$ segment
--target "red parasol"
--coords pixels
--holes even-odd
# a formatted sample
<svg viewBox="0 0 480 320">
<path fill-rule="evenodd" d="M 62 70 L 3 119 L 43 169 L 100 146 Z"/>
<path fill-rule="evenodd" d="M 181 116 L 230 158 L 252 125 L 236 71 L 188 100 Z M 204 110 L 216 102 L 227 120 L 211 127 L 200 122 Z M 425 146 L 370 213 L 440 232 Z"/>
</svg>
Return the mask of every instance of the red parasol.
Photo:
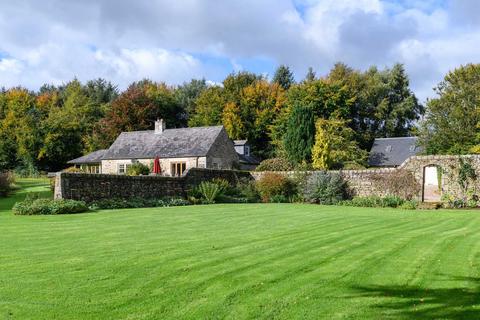
<svg viewBox="0 0 480 320">
<path fill-rule="evenodd" d="M 156 174 L 160 174 L 161 172 L 161 168 L 160 163 L 158 155 L 154 160 L 153 169 L 153 173 Z"/>
</svg>

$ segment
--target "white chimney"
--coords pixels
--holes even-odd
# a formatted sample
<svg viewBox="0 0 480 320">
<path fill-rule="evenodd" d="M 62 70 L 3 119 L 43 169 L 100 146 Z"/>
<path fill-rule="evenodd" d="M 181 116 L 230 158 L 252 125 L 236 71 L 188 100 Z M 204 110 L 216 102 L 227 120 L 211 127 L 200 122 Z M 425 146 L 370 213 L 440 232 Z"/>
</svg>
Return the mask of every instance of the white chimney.
<svg viewBox="0 0 480 320">
<path fill-rule="evenodd" d="M 162 119 L 157 119 L 155 122 L 155 134 L 159 134 L 163 133 L 163 132 L 166 128 L 165 121 Z"/>
</svg>

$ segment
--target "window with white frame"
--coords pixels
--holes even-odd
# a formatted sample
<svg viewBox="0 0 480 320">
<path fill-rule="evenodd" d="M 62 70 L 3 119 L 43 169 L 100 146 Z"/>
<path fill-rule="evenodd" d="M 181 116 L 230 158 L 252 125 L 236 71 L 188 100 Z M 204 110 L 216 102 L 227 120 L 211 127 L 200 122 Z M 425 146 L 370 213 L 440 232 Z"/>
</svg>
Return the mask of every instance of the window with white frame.
<svg viewBox="0 0 480 320">
<path fill-rule="evenodd" d="M 119 174 L 126 174 L 128 170 L 128 168 L 132 165 L 130 164 L 120 163 L 122 164 L 118 164 L 117 169 L 118 167 L 117 172 Z"/>
</svg>

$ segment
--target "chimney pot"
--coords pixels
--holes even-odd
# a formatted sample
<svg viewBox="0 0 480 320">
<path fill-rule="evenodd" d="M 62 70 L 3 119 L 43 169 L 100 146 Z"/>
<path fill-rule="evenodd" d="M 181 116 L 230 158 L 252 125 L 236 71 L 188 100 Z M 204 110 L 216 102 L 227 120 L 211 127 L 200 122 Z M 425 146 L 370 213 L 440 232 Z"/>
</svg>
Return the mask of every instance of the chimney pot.
<svg viewBox="0 0 480 320">
<path fill-rule="evenodd" d="M 163 132 L 166 128 L 165 121 L 162 119 L 157 119 L 155 122 L 155 134 L 159 134 L 163 133 Z"/>
</svg>

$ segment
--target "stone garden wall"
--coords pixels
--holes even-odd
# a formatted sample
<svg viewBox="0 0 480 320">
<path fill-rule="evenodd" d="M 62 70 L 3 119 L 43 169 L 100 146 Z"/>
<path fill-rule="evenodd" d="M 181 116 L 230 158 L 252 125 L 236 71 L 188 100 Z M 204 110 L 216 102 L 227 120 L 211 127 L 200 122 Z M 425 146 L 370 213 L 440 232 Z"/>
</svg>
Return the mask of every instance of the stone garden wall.
<svg viewBox="0 0 480 320">
<path fill-rule="evenodd" d="M 56 178 L 55 197 L 89 201 L 106 198 L 126 198 L 141 197 L 145 198 L 182 197 L 190 190 L 202 182 L 217 178 L 222 178 L 234 183 L 243 178 L 259 180 L 267 172 L 251 172 L 228 170 L 220 170 L 192 168 L 183 177 L 170 177 L 142 176 L 134 177 L 118 175 L 71 173 L 59 173 Z M 384 196 L 389 192 L 385 187 L 385 181 L 393 180 L 400 171 L 411 173 L 418 184 L 418 188 L 406 191 L 412 191 L 416 200 L 423 201 L 424 197 L 424 179 L 425 167 L 436 166 L 441 170 L 439 193 L 443 195 L 450 195 L 456 197 L 463 197 L 465 192 L 458 183 L 459 169 L 463 161 L 469 163 L 480 177 L 480 155 L 467 155 L 465 156 L 413 156 L 406 160 L 400 167 L 396 168 L 339 171 L 345 178 L 353 194 L 359 196 L 369 196 L 373 195 Z M 291 172 L 275 172 L 291 177 L 298 175 L 308 176 L 314 172 Z M 470 182 L 469 190 L 480 190 L 480 183 L 476 180 Z M 404 189 L 410 188 L 406 185 Z"/>
<path fill-rule="evenodd" d="M 82 200 L 88 202 L 101 199 L 117 198 L 126 199 L 139 197 L 144 198 L 185 197 L 188 191 L 202 182 L 217 178 L 222 178 L 232 183 L 236 183 L 238 180 L 243 178 L 252 179 L 250 173 L 240 171 L 193 168 L 186 171 L 185 176 L 179 177 L 147 176 L 134 176 L 99 174 L 71 173 L 60 173 L 56 175 L 55 192 L 55 199 L 67 199 Z"/>
<path fill-rule="evenodd" d="M 422 202 L 424 198 L 424 178 L 425 168 L 431 166 L 437 166 L 441 171 L 440 195 L 450 195 L 457 198 L 463 196 L 464 190 L 462 190 L 458 182 L 459 169 L 462 161 L 471 164 L 479 178 L 469 186 L 469 190 L 480 190 L 480 155 L 468 155 L 460 156 L 438 155 L 436 156 L 414 156 L 407 159 L 402 165 L 397 168 L 369 169 L 363 170 L 348 170 L 338 171 L 343 175 L 349 186 L 353 194 L 357 196 L 385 196 L 388 192 L 383 185 L 382 180 L 391 179 L 401 171 L 408 172 L 412 174 L 418 184 L 418 189 L 416 189 L 414 199 Z M 252 176 L 258 181 L 266 172 L 252 172 Z M 290 171 L 288 172 L 276 172 L 293 178 L 299 172 Z M 313 172 L 305 172 L 306 176 Z"/>
</svg>

